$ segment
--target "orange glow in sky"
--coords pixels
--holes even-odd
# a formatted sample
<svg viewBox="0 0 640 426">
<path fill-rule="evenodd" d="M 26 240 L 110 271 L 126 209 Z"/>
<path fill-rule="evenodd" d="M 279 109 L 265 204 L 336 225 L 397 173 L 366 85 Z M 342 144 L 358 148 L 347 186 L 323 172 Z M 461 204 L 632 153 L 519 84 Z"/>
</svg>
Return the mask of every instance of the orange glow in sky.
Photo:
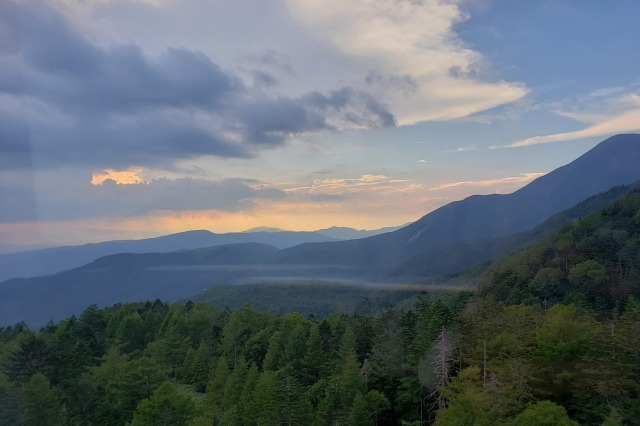
<svg viewBox="0 0 640 426">
<path fill-rule="evenodd" d="M 107 180 L 113 180 L 118 184 L 122 184 L 126 185 L 131 184 L 136 184 L 145 183 L 144 179 L 140 175 L 144 172 L 144 168 L 131 168 L 127 170 L 119 171 L 112 169 L 108 169 L 93 173 L 91 181 L 92 185 L 101 185 Z"/>
</svg>

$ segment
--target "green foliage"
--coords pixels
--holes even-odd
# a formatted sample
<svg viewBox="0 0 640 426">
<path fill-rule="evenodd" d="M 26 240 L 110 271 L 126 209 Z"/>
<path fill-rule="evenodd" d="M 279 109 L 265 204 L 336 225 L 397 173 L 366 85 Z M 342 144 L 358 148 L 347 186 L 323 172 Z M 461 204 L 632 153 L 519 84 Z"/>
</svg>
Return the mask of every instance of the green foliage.
<svg viewBox="0 0 640 426">
<path fill-rule="evenodd" d="M 448 407 L 438 412 L 437 415 L 435 425 L 488 425 L 493 423 L 492 406 L 489 393 L 483 391 L 482 381 L 479 367 L 472 366 L 460 372 L 457 377 L 453 380 L 449 389 L 445 390 L 445 395 L 448 401 Z"/>
<path fill-rule="evenodd" d="M 24 408 L 24 421 L 27 426 L 40 426 L 57 425 L 60 412 L 60 403 L 58 398 L 47 379 L 42 373 L 39 372 L 34 374 L 24 386 L 22 390 L 22 401 Z"/>
<path fill-rule="evenodd" d="M 569 418 L 566 411 L 563 407 L 548 401 L 540 401 L 530 405 L 514 419 L 514 426 L 578 426 L 579 424 Z"/>
<path fill-rule="evenodd" d="M 640 224 L 637 217 L 640 206 L 640 190 L 635 189 L 613 203 L 584 219 L 564 227 L 560 232 L 545 239 L 530 249 L 515 255 L 495 266 L 483 279 L 479 287 L 481 296 L 497 298 L 510 304 L 523 303 L 548 306 L 557 303 L 575 303 L 587 307 L 602 310 L 609 310 L 617 307 L 630 296 L 640 297 L 640 263 L 637 258 L 640 247 Z"/>
<path fill-rule="evenodd" d="M 234 285 L 215 285 L 205 292 L 191 298 L 196 302 L 219 306 L 226 306 L 235 311 L 248 303 L 257 310 L 265 309 L 273 313 L 283 316 L 292 313 L 298 313 L 304 317 L 313 316 L 324 320 L 332 314 L 337 313 L 373 315 L 380 311 L 401 301 L 420 294 L 419 290 L 389 289 L 383 290 L 366 288 L 360 285 L 347 285 L 333 281 L 311 280 L 301 280 L 292 282 L 280 283 L 267 282 L 258 284 Z"/>
<path fill-rule="evenodd" d="M 177 385 L 171 381 L 165 381 L 157 387 L 152 396 L 141 401 L 133 415 L 133 419 L 129 425 L 134 426 L 184 426 L 188 425 L 190 420 L 197 414 L 195 405 L 190 396 L 183 391 L 181 392 Z"/>
</svg>

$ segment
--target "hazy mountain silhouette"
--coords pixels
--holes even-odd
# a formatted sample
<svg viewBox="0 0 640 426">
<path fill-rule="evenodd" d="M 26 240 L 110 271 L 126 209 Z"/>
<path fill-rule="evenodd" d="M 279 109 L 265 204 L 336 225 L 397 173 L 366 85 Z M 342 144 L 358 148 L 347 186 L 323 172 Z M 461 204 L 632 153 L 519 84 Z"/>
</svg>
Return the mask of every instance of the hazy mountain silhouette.
<svg viewBox="0 0 640 426">
<path fill-rule="evenodd" d="M 386 227 L 374 230 L 358 230 L 351 228 L 334 226 L 329 228 L 317 230 L 316 232 L 330 237 L 337 240 L 347 240 L 364 238 L 389 232 L 396 231 L 406 225 L 391 227 Z"/>
<path fill-rule="evenodd" d="M 308 282 L 312 280 L 352 282 L 355 278 L 361 282 L 367 279 L 381 278 L 424 277 L 453 272 L 470 267 L 475 263 L 508 255 L 518 248 L 522 248 L 555 231 L 574 219 L 583 217 L 630 193 L 632 186 L 619 186 L 584 201 L 571 208 L 553 216 L 531 231 L 490 240 L 479 240 L 457 243 L 438 249 L 428 250 L 403 262 L 390 271 L 376 268 L 364 268 L 317 265 L 294 265 L 272 264 L 273 259 L 278 256 L 279 250 L 272 246 L 254 243 L 227 245 L 172 253 L 118 254 L 103 257 L 81 267 L 53 275 L 24 279 L 12 279 L 0 284 L 0 326 L 14 324 L 22 319 L 33 326 L 42 326 L 50 319 L 57 320 L 80 312 L 90 304 L 105 306 L 120 302 L 150 300 L 157 298 L 167 301 L 175 301 L 189 297 L 199 300 L 203 292 L 217 294 L 213 288 L 225 284 Z M 231 291 L 236 299 L 245 294 L 247 301 L 255 297 L 255 286 L 236 286 Z M 297 294 L 304 294 L 304 290 L 297 289 Z"/>
<path fill-rule="evenodd" d="M 428 214 L 419 220 L 394 232 L 357 240 L 303 244 L 281 251 L 278 256 L 281 263 L 327 264 L 391 267 L 426 252 L 432 251 L 437 256 L 437 249 L 468 241 L 496 238 L 532 229 L 552 215 L 568 208 L 589 197 L 618 185 L 630 184 L 640 179 L 640 135 L 634 134 L 612 136 L 569 164 L 559 168 L 537 179 L 514 193 L 473 196 L 446 205 Z"/>
<path fill-rule="evenodd" d="M 56 247 L 16 253 L 4 254 L 0 255 L 0 282 L 13 278 L 22 278 L 46 275 L 55 273 L 81 266 L 101 257 L 119 253 L 162 253 L 216 246 L 228 244 L 248 243 L 250 242 L 268 244 L 278 248 L 287 248 L 306 242 L 334 241 L 331 237 L 315 232 L 294 232 L 290 231 L 268 232 L 250 232 L 218 234 L 203 230 L 196 230 L 159 237 L 139 240 L 110 241 L 106 242 L 76 246 Z"/>
<path fill-rule="evenodd" d="M 55 321 L 81 312 L 88 306 L 94 303 L 102 307 L 122 302 L 129 302 L 159 298 L 166 301 L 175 301 L 203 291 L 212 285 L 230 282 L 238 276 L 238 269 L 226 268 L 227 265 L 259 265 L 271 258 L 278 249 L 272 246 L 256 243 L 226 245 L 174 253 L 116 254 L 100 258 L 82 267 L 52 275 L 25 279 L 17 278 L 0 283 L 0 325 L 10 325 L 22 320 L 33 326 L 41 326 L 51 319 Z M 209 269 L 200 269 L 198 265 L 209 265 Z M 225 267 L 215 269 L 216 265 Z"/>
</svg>

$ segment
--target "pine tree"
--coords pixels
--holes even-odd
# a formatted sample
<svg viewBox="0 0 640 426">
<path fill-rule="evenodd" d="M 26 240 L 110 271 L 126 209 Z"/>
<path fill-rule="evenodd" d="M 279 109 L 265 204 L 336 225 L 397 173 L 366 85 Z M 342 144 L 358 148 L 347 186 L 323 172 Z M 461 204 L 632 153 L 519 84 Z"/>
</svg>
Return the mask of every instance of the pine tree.
<svg viewBox="0 0 640 426">
<path fill-rule="evenodd" d="M 221 356 L 216 363 L 215 369 L 208 383 L 204 400 L 205 404 L 205 410 L 215 419 L 221 420 L 225 412 L 224 401 L 224 392 L 229 376 L 229 370 L 228 363 L 225 357 Z"/>
<path fill-rule="evenodd" d="M 248 425 L 253 425 L 257 423 L 257 405 L 254 401 L 254 395 L 257 384 L 260 378 L 259 370 L 255 364 L 251 364 L 246 375 L 245 382 L 243 386 L 241 398 L 241 412 L 243 424 Z"/>
<path fill-rule="evenodd" d="M 324 370 L 324 359 L 325 359 L 322 347 L 322 342 L 319 331 L 317 326 L 312 326 L 309 336 L 306 342 L 306 349 L 302 365 L 302 380 L 303 384 L 308 386 L 314 383 L 319 379 L 321 374 Z"/>
<path fill-rule="evenodd" d="M 184 426 L 188 425 L 191 419 L 195 417 L 197 413 L 195 404 L 190 397 L 180 392 L 174 382 L 170 381 L 165 381 L 156 389 L 151 397 L 140 402 L 134 414 L 130 426 Z"/>
</svg>

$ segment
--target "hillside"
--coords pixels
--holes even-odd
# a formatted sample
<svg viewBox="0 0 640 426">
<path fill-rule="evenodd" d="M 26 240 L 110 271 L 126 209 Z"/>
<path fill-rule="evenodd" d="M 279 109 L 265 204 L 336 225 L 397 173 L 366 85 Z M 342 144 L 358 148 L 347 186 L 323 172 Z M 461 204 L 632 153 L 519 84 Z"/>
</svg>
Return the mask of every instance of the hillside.
<svg viewBox="0 0 640 426">
<path fill-rule="evenodd" d="M 352 241 L 317 243 L 310 243 L 283 250 L 279 255 L 280 263 L 310 263 L 391 267 L 426 252 L 469 241 L 498 238 L 532 229 L 549 217 L 568 208 L 593 195 L 604 192 L 617 185 L 630 184 L 640 179 L 640 134 L 615 135 L 604 141 L 574 161 L 539 178 L 514 193 L 503 195 L 472 196 L 464 200 L 448 204 L 428 214 L 416 222 L 394 232 Z"/>
<path fill-rule="evenodd" d="M 82 266 L 101 257 L 121 253 L 165 253 L 184 250 L 188 250 L 229 244 L 256 243 L 268 244 L 278 248 L 287 248 L 306 242 L 334 241 L 334 238 L 315 232 L 295 232 L 289 231 L 267 232 L 263 231 L 253 232 L 218 234 L 203 230 L 185 232 L 154 238 L 135 240 L 113 241 L 75 246 L 56 247 L 25 252 L 0 255 L 0 282 L 13 278 L 25 278 L 52 274 Z"/>
<path fill-rule="evenodd" d="M 640 264 L 638 256 L 640 252 L 640 189 L 634 189 L 629 194 L 582 220 L 568 225 L 559 232 L 545 239 L 530 250 L 518 254 L 497 265 L 481 282 L 479 288 L 480 294 L 511 304 L 525 303 L 529 304 L 546 303 L 576 303 L 598 309 L 607 310 L 617 307 L 631 296 L 640 298 Z"/>
<path fill-rule="evenodd" d="M 349 291 L 355 295 L 367 293 L 366 286 L 397 285 L 406 282 L 428 282 L 425 277 L 464 270 L 477 263 L 499 258 L 519 248 L 525 247 L 574 220 L 580 218 L 629 193 L 632 187 L 620 186 L 586 200 L 573 207 L 550 218 L 531 231 L 493 240 L 484 240 L 455 244 L 439 250 L 429 251 L 410 259 L 394 270 L 334 265 L 303 265 L 274 263 L 280 252 L 274 247 L 251 243 L 168 253 L 120 254 L 103 257 L 81 267 L 54 275 L 24 279 L 14 279 L 0 284 L 0 325 L 8 325 L 23 320 L 33 326 L 43 325 L 50 319 L 60 319 L 72 314 L 77 314 L 87 305 L 107 306 L 114 303 L 160 298 L 171 302 L 189 297 L 197 301 L 214 301 L 231 306 L 239 306 L 238 300 L 253 301 L 255 306 L 267 306 L 281 312 L 280 307 L 288 303 L 304 311 L 326 314 L 331 311 L 331 300 L 338 305 L 345 301 L 339 290 Z M 322 289 L 321 285 L 309 286 L 308 282 L 342 283 L 342 287 L 333 285 L 332 290 Z M 276 304 L 270 304 L 259 297 L 279 299 Z M 278 288 L 287 293 L 278 298 Z M 473 280 L 457 280 L 466 283 L 477 279 L 478 272 Z M 350 309 L 358 303 L 352 302 Z"/>
<path fill-rule="evenodd" d="M 509 418 L 526 407 L 536 407 L 536 413 L 526 422 L 516 424 L 578 424 L 566 418 L 567 414 L 582 425 L 639 425 L 640 399 L 637 392 L 640 369 L 638 365 L 640 314 L 640 189 L 634 190 L 584 219 L 572 223 L 534 245 L 494 265 L 483 277 L 476 296 L 466 306 L 459 323 L 459 362 L 461 369 L 446 390 L 447 408 L 438 413 L 436 425 L 477 423 L 512 424 Z"/>
<path fill-rule="evenodd" d="M 12 279 L 0 284 L 0 325 L 10 325 L 22 320 L 35 327 L 41 326 L 50 320 L 57 321 L 73 314 L 78 314 L 90 304 L 96 304 L 101 307 L 119 303 L 146 300 L 159 298 L 168 301 L 175 301 L 203 291 L 213 285 L 232 283 L 260 273 L 261 265 L 277 251 L 275 247 L 254 243 L 219 246 L 191 251 L 161 254 L 121 254 L 104 257 L 82 267 L 54 275 L 25 279 Z"/>
<path fill-rule="evenodd" d="M 570 208 L 552 216 L 532 230 L 494 239 L 475 240 L 462 242 L 426 251 L 403 262 L 393 270 L 392 276 L 419 277 L 449 275 L 462 272 L 475 265 L 486 268 L 491 261 L 501 258 L 516 251 L 530 246 L 549 234 L 558 231 L 567 224 L 584 217 L 604 207 L 614 201 L 628 194 L 635 188 L 639 188 L 640 184 L 637 182 L 629 186 L 623 185 L 615 187 L 603 193 L 592 196 Z"/>
</svg>

